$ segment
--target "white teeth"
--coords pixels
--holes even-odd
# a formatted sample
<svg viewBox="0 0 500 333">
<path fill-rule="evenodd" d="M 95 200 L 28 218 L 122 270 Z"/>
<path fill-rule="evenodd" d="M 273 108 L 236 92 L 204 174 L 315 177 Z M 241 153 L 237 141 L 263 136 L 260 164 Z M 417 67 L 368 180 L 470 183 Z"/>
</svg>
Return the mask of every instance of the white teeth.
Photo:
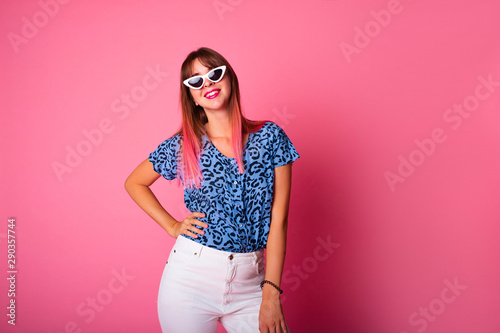
<svg viewBox="0 0 500 333">
<path fill-rule="evenodd" d="M 219 92 L 220 91 L 212 91 L 214 92 L 210 92 L 210 93 L 205 96 L 207 97 L 211 97 Z"/>
</svg>

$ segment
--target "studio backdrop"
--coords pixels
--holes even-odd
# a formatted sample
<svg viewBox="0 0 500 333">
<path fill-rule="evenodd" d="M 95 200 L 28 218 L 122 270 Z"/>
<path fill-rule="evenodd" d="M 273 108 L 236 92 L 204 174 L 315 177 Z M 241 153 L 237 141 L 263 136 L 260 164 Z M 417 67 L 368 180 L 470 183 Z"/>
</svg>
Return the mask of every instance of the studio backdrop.
<svg viewBox="0 0 500 333">
<path fill-rule="evenodd" d="M 160 332 L 156 309 L 159 281 L 174 240 L 139 208 L 124 190 L 125 179 L 161 142 L 179 130 L 181 115 L 179 105 L 180 65 L 188 53 L 205 45 L 227 57 L 239 77 L 244 114 L 249 118 L 273 121 L 284 129 L 302 157 L 294 162 L 286 260 L 281 284 L 284 315 L 291 332 L 388 333 L 495 333 L 500 331 L 500 207 L 500 43 L 500 4 L 494 0 L 358 0 L 285 0 L 133 1 L 22 0 L 2 1 L 0 13 L 1 180 L 0 221 L 2 332 L 76 333 L 81 332 Z M 188 215 L 180 185 L 161 178 L 151 187 L 165 208 L 179 221 Z"/>
</svg>

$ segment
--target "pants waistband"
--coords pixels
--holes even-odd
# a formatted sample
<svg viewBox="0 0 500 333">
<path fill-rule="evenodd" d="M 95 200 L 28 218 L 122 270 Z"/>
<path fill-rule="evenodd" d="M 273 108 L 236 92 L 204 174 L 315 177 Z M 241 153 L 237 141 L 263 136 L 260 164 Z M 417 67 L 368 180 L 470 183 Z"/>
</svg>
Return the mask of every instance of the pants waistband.
<svg viewBox="0 0 500 333">
<path fill-rule="evenodd" d="M 216 259 L 236 261 L 253 261 L 264 257 L 264 248 L 253 252 L 243 253 L 236 253 L 215 249 L 196 242 L 180 235 L 179 235 L 176 240 L 174 248 L 179 247 L 192 251 L 194 255 L 199 256 L 210 257 Z"/>
</svg>

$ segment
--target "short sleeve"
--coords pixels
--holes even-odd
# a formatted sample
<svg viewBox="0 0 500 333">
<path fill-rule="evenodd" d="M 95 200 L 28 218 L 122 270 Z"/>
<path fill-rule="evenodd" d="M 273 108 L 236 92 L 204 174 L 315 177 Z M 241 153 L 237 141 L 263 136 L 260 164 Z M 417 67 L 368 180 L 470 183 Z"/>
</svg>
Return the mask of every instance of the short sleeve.
<svg viewBox="0 0 500 333">
<path fill-rule="evenodd" d="M 300 157 L 298 153 L 293 144 L 282 128 L 277 125 L 273 123 L 271 128 L 273 132 L 272 163 L 274 168 L 293 162 Z"/>
<path fill-rule="evenodd" d="M 152 163 L 154 170 L 168 180 L 174 180 L 177 176 L 177 168 L 179 152 L 179 147 L 180 133 L 168 139 L 163 142 L 152 152 L 150 154 L 148 159 Z"/>
</svg>

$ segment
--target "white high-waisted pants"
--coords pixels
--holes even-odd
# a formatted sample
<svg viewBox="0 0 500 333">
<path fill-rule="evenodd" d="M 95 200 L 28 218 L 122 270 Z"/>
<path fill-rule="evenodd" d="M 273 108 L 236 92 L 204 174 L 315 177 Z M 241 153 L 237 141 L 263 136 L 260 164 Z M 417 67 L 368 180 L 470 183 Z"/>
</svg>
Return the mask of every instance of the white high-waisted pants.
<svg viewBox="0 0 500 333">
<path fill-rule="evenodd" d="M 158 313 L 162 331 L 166 333 L 215 333 L 218 320 L 229 333 L 259 333 L 258 320 L 262 296 L 260 283 L 264 278 L 264 249 L 249 253 L 233 253 L 214 249 L 197 243 L 179 235 L 171 251 L 161 279 L 158 298 Z"/>
</svg>

